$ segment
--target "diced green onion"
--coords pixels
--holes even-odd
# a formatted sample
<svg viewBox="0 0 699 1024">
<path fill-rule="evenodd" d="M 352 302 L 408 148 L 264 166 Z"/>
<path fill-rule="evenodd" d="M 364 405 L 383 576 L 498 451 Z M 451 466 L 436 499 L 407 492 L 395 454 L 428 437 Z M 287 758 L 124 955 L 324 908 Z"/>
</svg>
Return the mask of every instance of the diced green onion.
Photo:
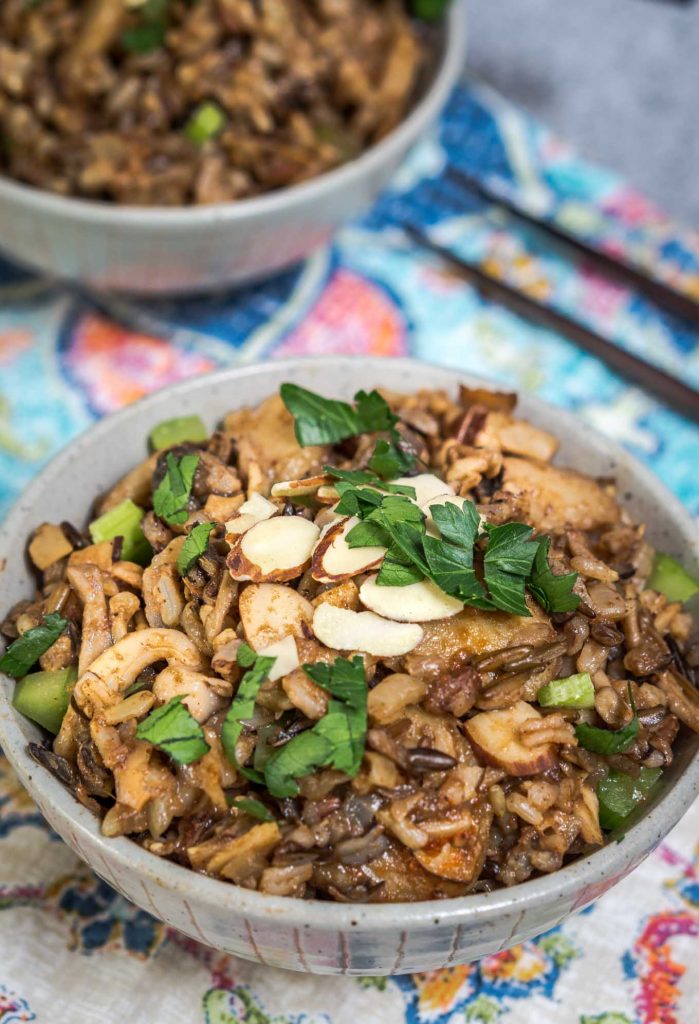
<svg viewBox="0 0 699 1024">
<path fill-rule="evenodd" d="M 222 130 L 227 120 L 224 112 L 217 104 L 209 101 L 199 105 L 189 118 L 184 128 L 184 133 L 193 144 L 200 146 L 216 136 Z"/>
<path fill-rule="evenodd" d="M 140 564 L 147 564 L 152 555 L 152 549 L 144 535 L 140 525 L 145 512 L 130 499 L 126 499 L 118 505 L 93 521 L 89 525 L 89 531 L 94 544 L 119 537 L 123 539 L 121 554 L 123 560 L 136 562 Z"/>
<path fill-rule="evenodd" d="M 202 419 L 197 415 L 178 417 L 164 421 L 154 427 L 149 436 L 149 441 L 152 449 L 156 451 L 172 447 L 187 441 L 196 443 L 206 441 L 208 433 Z"/>
<path fill-rule="evenodd" d="M 651 574 L 647 582 L 647 587 L 663 594 L 671 601 L 685 602 L 699 592 L 699 582 L 690 575 L 680 564 L 677 560 L 661 552 L 656 552 Z"/>
<path fill-rule="evenodd" d="M 615 769 L 610 770 L 609 774 L 598 783 L 597 792 L 599 803 L 599 819 L 601 827 L 608 830 L 616 828 L 628 817 L 635 808 L 646 802 L 652 790 L 662 775 L 662 769 L 641 767 L 637 778 Z"/>
<path fill-rule="evenodd" d="M 413 16 L 421 20 L 429 22 L 433 22 L 442 17 L 449 3 L 449 0 L 411 0 L 410 8 Z"/>
<path fill-rule="evenodd" d="M 61 670 L 36 672 L 25 676 L 16 683 L 13 699 L 13 706 L 26 717 L 37 723 L 54 735 L 58 733 L 69 705 L 71 692 L 77 678 L 77 670 L 73 667 Z"/>
<path fill-rule="evenodd" d="M 595 707 L 595 690 L 589 673 L 581 673 L 551 681 L 540 689 L 537 694 L 537 700 L 541 707 L 559 707 L 573 709 L 587 709 Z"/>
</svg>

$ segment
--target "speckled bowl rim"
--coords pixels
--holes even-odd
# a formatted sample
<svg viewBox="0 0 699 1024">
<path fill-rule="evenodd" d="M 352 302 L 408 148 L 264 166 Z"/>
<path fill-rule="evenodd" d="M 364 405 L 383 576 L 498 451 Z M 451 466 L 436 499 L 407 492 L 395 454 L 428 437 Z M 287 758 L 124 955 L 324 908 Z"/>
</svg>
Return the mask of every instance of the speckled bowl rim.
<svg viewBox="0 0 699 1024">
<path fill-rule="evenodd" d="M 124 869 L 145 877 L 175 894 L 223 911 L 290 925 L 340 930 L 362 926 L 377 930 L 432 924 L 459 927 L 514 910 L 520 920 L 527 909 L 585 895 L 575 906 L 582 907 L 597 897 L 596 886 L 606 888 L 628 873 L 625 864 L 641 859 L 657 845 L 690 806 L 699 789 L 699 749 L 671 787 L 624 836 L 624 847 L 615 841 L 553 873 L 495 892 L 434 901 L 386 904 L 346 904 L 272 896 L 226 884 L 155 856 L 125 837 L 107 838 L 100 833 L 98 820 L 49 773 L 40 769 L 26 751 L 26 742 L 16 722 L 6 685 L 0 688 L 0 746 L 28 791 L 36 790 L 48 804 L 70 821 L 77 839 L 84 838 Z M 302 366 L 314 366 L 331 373 L 350 374 L 356 365 L 385 369 L 387 362 L 416 377 L 422 365 L 453 376 L 454 384 L 466 382 L 497 389 L 503 385 L 460 370 L 407 358 L 392 359 L 332 357 L 276 360 L 267 365 L 235 367 L 196 377 L 159 391 L 107 417 L 83 432 L 61 451 L 27 487 L 0 530 L 0 553 L 26 541 L 21 508 L 42 492 L 46 473 L 59 471 L 80 454 L 81 448 L 115 436 L 122 422 L 148 414 L 149 405 L 167 396 L 176 408 L 178 397 L 208 381 L 227 382 L 283 371 L 296 372 Z M 657 477 L 620 447 L 584 423 L 586 434 L 602 443 L 613 458 L 631 469 L 637 483 L 651 491 L 688 536 L 695 555 L 699 556 L 698 527 L 678 499 L 664 488 Z M 526 394 L 527 410 L 555 415 L 562 431 L 580 431 L 581 421 L 574 415 Z"/>
<path fill-rule="evenodd" d="M 24 206 L 29 201 L 35 211 L 87 223 L 123 228 L 131 226 L 178 230 L 184 227 L 198 228 L 288 212 L 303 205 L 309 199 L 320 202 L 326 196 L 378 171 L 393 153 L 405 151 L 425 126 L 441 109 L 459 76 L 464 60 L 466 44 L 466 0 L 452 0 L 444 30 L 443 52 L 431 82 L 405 118 L 386 136 L 355 159 L 307 181 L 256 197 L 198 207 L 139 207 L 57 195 L 0 175 L 0 199 Z"/>
</svg>

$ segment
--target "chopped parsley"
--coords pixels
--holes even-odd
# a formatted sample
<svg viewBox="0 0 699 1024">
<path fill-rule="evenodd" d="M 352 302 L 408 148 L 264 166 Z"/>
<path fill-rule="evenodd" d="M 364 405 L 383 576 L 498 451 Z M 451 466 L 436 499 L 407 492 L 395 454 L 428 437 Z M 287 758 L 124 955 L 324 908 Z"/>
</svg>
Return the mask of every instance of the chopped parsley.
<svg viewBox="0 0 699 1024">
<path fill-rule="evenodd" d="M 178 459 L 169 451 L 166 456 L 166 472 L 153 495 L 153 507 L 157 516 L 171 524 L 180 525 L 186 521 L 189 515 L 188 507 L 194 478 L 199 462 L 199 455 L 187 454 Z"/>
<path fill-rule="evenodd" d="M 295 384 L 283 383 L 280 389 L 281 399 L 294 418 L 297 442 L 302 446 L 333 444 L 364 433 L 388 433 L 390 440 L 382 439 L 377 442 L 369 463 L 370 468 L 377 477 L 389 479 L 409 471 L 416 462 L 413 454 L 405 448 L 403 439 L 396 428 L 399 418 L 378 391 L 358 391 L 354 397 L 354 404 L 321 396 Z M 366 474 L 365 484 L 372 482 L 371 474 Z"/>
<path fill-rule="evenodd" d="M 65 630 L 68 625 L 68 621 L 55 611 L 44 617 L 40 624 L 28 630 L 11 643 L 0 660 L 0 671 L 14 678 L 19 678 L 27 674 L 40 657 L 52 646 Z"/>
<path fill-rule="evenodd" d="M 177 565 L 180 574 L 184 577 L 201 556 L 205 553 L 208 547 L 210 535 L 215 528 L 216 523 L 200 523 L 195 526 L 187 536 L 178 556 Z"/>
<path fill-rule="evenodd" d="M 243 797 L 232 797 L 227 800 L 229 806 L 261 821 L 272 822 L 276 820 L 266 806 L 259 801 L 253 798 Z"/>
<path fill-rule="evenodd" d="M 178 764 L 189 764 L 201 758 L 210 748 L 204 737 L 203 729 L 183 703 L 183 696 L 177 696 L 164 705 L 151 712 L 138 726 L 136 732 L 137 738 L 150 742 L 166 753 Z"/>
<path fill-rule="evenodd" d="M 296 780 L 309 774 L 316 768 L 330 766 L 353 777 L 359 770 L 365 746 L 367 727 L 367 687 L 362 658 L 356 655 L 352 660 L 337 658 L 332 665 L 320 663 L 303 665 L 303 669 L 309 677 L 332 695 L 326 715 L 311 728 L 295 737 L 275 752 L 266 763 L 264 775 L 266 785 L 274 797 L 281 798 L 298 794 L 299 788 Z"/>
<path fill-rule="evenodd" d="M 230 762 L 234 764 L 243 775 L 255 782 L 262 782 L 263 778 L 260 772 L 240 764 L 236 755 L 236 744 L 243 731 L 243 723 L 253 717 L 255 704 L 258 692 L 268 677 L 276 658 L 267 656 L 259 656 L 245 643 L 239 647 L 237 658 L 239 664 L 247 669 L 241 680 L 236 694 L 227 713 L 221 732 L 221 740 L 224 751 Z"/>
</svg>

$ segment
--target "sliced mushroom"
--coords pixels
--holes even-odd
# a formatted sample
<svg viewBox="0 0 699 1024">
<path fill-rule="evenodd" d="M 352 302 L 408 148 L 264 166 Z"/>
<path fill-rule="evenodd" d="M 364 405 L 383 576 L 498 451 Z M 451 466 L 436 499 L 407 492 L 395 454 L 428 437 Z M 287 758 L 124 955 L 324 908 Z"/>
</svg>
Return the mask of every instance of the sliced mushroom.
<svg viewBox="0 0 699 1024">
<path fill-rule="evenodd" d="M 489 412 L 484 425 L 475 438 L 474 443 L 479 447 L 501 449 L 507 453 L 546 462 L 551 460 L 559 448 L 559 441 L 555 436 L 526 421 L 516 419 L 504 412 L 494 410 Z"/>
<path fill-rule="evenodd" d="M 357 517 L 352 516 L 330 525 L 320 538 L 313 552 L 311 567 L 313 578 L 320 583 L 340 582 L 377 567 L 381 562 L 386 552 L 386 548 L 378 546 L 351 548 L 346 541 L 347 534 L 360 522 Z"/>
<path fill-rule="evenodd" d="M 111 625 L 112 642 L 116 643 L 128 632 L 131 621 L 140 608 L 139 598 L 134 594 L 127 591 L 122 591 L 112 597 L 109 602 L 109 614 Z"/>
<path fill-rule="evenodd" d="M 96 565 L 102 570 L 106 572 L 110 571 L 113 564 L 114 540 L 107 540 L 97 544 L 89 545 L 84 548 L 74 550 L 69 557 L 68 562 L 68 566 L 88 564 Z"/>
<path fill-rule="evenodd" d="M 314 607 L 324 603 L 328 603 L 338 607 L 345 608 L 354 611 L 359 610 L 359 592 L 356 584 L 353 580 L 349 579 L 341 583 L 321 591 L 313 600 Z"/>
<path fill-rule="evenodd" d="M 282 688 L 293 705 L 297 708 L 308 718 L 314 721 L 323 717 L 327 712 L 329 700 L 329 694 L 309 677 L 302 668 L 298 668 L 284 677 L 282 684 Z"/>
<path fill-rule="evenodd" d="M 449 493 L 455 493 L 451 485 L 442 480 L 435 475 L 427 473 L 411 477 L 401 477 L 391 482 L 394 484 L 412 487 L 416 491 L 415 503 L 422 508 L 433 498 Z"/>
<path fill-rule="evenodd" d="M 613 524 L 619 519 L 619 508 L 613 497 L 591 477 L 569 470 L 520 458 L 508 457 L 503 461 L 503 490 L 516 496 L 527 521 L 541 532 L 563 532 L 567 527 L 585 531 Z"/>
<path fill-rule="evenodd" d="M 465 809 L 459 809 L 459 831 L 445 842 L 430 842 L 425 846 L 414 851 L 414 856 L 423 867 L 431 873 L 450 880 L 469 884 L 475 882 L 483 867 L 487 850 L 493 811 L 485 800 L 473 800 L 472 806 Z M 432 823 L 420 823 L 429 836 L 431 831 L 423 826 Z"/>
<path fill-rule="evenodd" d="M 407 706 L 420 703 L 425 696 L 427 689 L 426 684 L 421 680 L 405 673 L 392 673 L 382 680 L 369 691 L 367 701 L 367 711 L 371 720 L 382 725 L 390 722 L 397 718 Z"/>
<path fill-rule="evenodd" d="M 145 613 L 149 625 L 153 627 L 171 627 L 178 624 L 185 606 L 185 601 L 181 576 L 173 563 L 150 565 L 143 573 L 142 585 Z"/>
<path fill-rule="evenodd" d="M 528 776 L 537 774 L 553 766 L 556 760 L 556 746 L 550 742 L 533 747 L 526 746 L 519 740 L 519 728 L 529 720 L 544 718 L 533 706 L 523 701 L 519 701 L 510 708 L 479 713 L 465 723 L 464 727 L 475 750 L 486 763 L 503 769 L 513 776 Z"/>
<path fill-rule="evenodd" d="M 241 504 L 235 517 L 227 521 L 226 526 L 227 534 L 234 538 L 244 533 L 258 523 L 268 520 L 277 514 L 279 510 L 275 504 L 256 492 Z M 229 543 L 234 542 L 230 539 Z"/>
<path fill-rule="evenodd" d="M 89 564 L 69 566 L 66 573 L 67 579 L 83 604 L 82 637 L 79 654 L 78 674 L 82 675 L 89 667 L 113 642 L 111 633 L 102 573 L 97 566 Z"/>
<path fill-rule="evenodd" d="M 395 657 L 406 654 L 419 644 L 423 635 L 421 627 L 415 624 L 393 622 L 382 618 L 370 611 L 357 613 L 325 603 L 316 607 L 313 619 L 313 630 L 317 638 L 329 648 L 344 651 L 361 651 L 381 657 Z"/>
<path fill-rule="evenodd" d="M 152 691 L 158 703 L 163 704 L 178 696 L 183 696 L 183 703 L 198 722 L 203 723 L 216 711 L 225 706 L 226 701 L 219 692 L 223 680 L 210 678 L 200 672 L 177 665 L 169 665 L 156 676 Z M 228 685 L 229 693 L 232 688 Z"/>
<path fill-rule="evenodd" d="M 152 477 L 158 462 L 159 455 L 156 451 L 150 456 L 120 479 L 117 483 L 105 496 L 98 505 L 98 514 L 102 514 L 114 508 L 126 499 L 130 499 L 139 506 L 147 506 L 150 502 Z"/>
<path fill-rule="evenodd" d="M 312 604 L 291 588 L 280 584 L 265 583 L 251 585 L 242 590 L 239 600 L 239 611 L 246 640 L 256 651 L 272 644 L 290 635 L 296 638 L 304 636 L 304 626 L 309 627 L 313 619 L 314 611 Z"/>
<path fill-rule="evenodd" d="M 449 596 L 430 580 L 424 580 L 401 587 L 381 586 L 377 584 L 377 576 L 371 576 L 364 581 L 359 590 L 360 600 L 365 607 L 387 619 L 399 622 L 411 622 L 416 623 L 439 620 L 451 617 L 461 612 L 464 606 L 462 601 Z"/>
<path fill-rule="evenodd" d="M 117 703 L 128 688 L 147 666 L 161 660 L 173 661 L 182 666 L 194 669 L 202 669 L 202 660 L 199 651 L 193 642 L 184 634 L 177 629 L 146 628 L 126 635 L 117 643 L 103 651 L 87 671 L 78 678 L 73 693 L 74 698 L 81 709 L 88 717 L 92 717 L 102 709 Z"/>
<path fill-rule="evenodd" d="M 312 552 L 320 531 L 315 524 L 300 516 L 277 517 L 258 523 L 242 535 L 229 554 L 227 562 L 232 578 L 240 581 L 267 582 L 285 582 L 299 577 L 310 563 Z"/>
</svg>

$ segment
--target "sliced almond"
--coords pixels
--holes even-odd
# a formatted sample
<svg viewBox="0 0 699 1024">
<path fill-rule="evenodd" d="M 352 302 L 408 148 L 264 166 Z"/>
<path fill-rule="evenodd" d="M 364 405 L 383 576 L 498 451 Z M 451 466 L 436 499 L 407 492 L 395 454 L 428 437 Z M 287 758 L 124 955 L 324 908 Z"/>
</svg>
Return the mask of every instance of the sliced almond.
<svg viewBox="0 0 699 1024">
<path fill-rule="evenodd" d="M 316 498 L 318 502 L 324 505 L 331 505 L 337 502 L 340 496 L 334 485 L 324 485 L 319 487 L 316 493 Z"/>
<path fill-rule="evenodd" d="M 365 607 L 387 619 L 398 622 L 425 622 L 448 618 L 457 614 L 463 610 L 463 602 L 448 595 L 431 581 L 425 580 L 399 587 L 381 586 L 376 583 L 377 576 L 373 575 L 364 581 L 359 590 L 360 601 Z"/>
<path fill-rule="evenodd" d="M 322 474 L 298 480 L 284 481 L 276 483 L 272 486 L 271 493 L 273 497 L 286 497 L 290 498 L 302 496 L 307 496 L 315 494 L 319 488 L 330 483 L 332 479 L 328 474 Z"/>
<path fill-rule="evenodd" d="M 281 582 L 292 580 L 301 575 L 310 562 L 313 549 L 320 532 L 315 524 L 299 516 L 278 516 L 256 524 L 244 533 L 232 549 L 228 557 L 228 567 L 233 578 L 240 581 L 249 580 L 256 582 L 274 581 Z"/>
<path fill-rule="evenodd" d="M 313 629 L 316 636 L 326 646 L 336 650 L 365 652 L 380 657 L 396 657 L 407 653 L 419 644 L 423 634 L 419 625 L 393 622 L 382 618 L 370 611 L 358 613 L 323 603 L 316 608 L 313 619 Z"/>
<path fill-rule="evenodd" d="M 312 575 L 315 580 L 322 583 L 340 582 L 379 566 L 386 552 L 386 548 L 379 546 L 350 548 L 346 540 L 347 534 L 361 521 L 353 515 L 333 524 L 321 537 L 314 550 L 312 560 Z"/>
<path fill-rule="evenodd" d="M 396 479 L 392 483 L 413 488 L 416 492 L 415 503 L 422 508 L 426 504 L 434 497 L 448 493 L 455 493 L 450 485 L 433 474 L 420 474 L 413 477 L 404 477 Z"/>
<path fill-rule="evenodd" d="M 268 675 L 268 681 L 273 682 L 292 672 L 299 667 L 300 663 L 297 647 L 293 636 L 288 635 L 279 640 L 255 651 L 259 656 L 274 657 L 275 661 Z"/>
<path fill-rule="evenodd" d="M 304 626 L 309 627 L 313 619 L 314 612 L 313 605 L 290 587 L 273 583 L 247 585 L 242 591 L 239 600 L 239 612 L 246 640 L 254 650 L 259 651 L 290 635 L 296 638 L 304 637 Z"/>
<path fill-rule="evenodd" d="M 325 530 L 335 523 L 341 521 L 344 517 L 335 511 L 335 503 L 331 506 L 325 506 L 319 510 L 314 519 L 316 524 L 321 530 L 321 537 Z"/>
<path fill-rule="evenodd" d="M 227 534 L 240 535 L 246 532 L 258 523 L 268 520 L 276 515 L 279 510 L 276 505 L 260 494 L 255 492 L 239 506 L 238 514 L 226 523 Z"/>
<path fill-rule="evenodd" d="M 535 747 L 528 747 L 519 741 L 519 728 L 530 719 L 539 719 L 543 717 L 533 706 L 523 701 L 519 701 L 510 708 L 480 713 L 465 722 L 465 729 L 475 750 L 487 764 L 503 769 L 513 776 L 528 776 L 540 773 L 553 766 L 556 759 L 556 750 L 554 744 L 548 743 Z"/>
</svg>

